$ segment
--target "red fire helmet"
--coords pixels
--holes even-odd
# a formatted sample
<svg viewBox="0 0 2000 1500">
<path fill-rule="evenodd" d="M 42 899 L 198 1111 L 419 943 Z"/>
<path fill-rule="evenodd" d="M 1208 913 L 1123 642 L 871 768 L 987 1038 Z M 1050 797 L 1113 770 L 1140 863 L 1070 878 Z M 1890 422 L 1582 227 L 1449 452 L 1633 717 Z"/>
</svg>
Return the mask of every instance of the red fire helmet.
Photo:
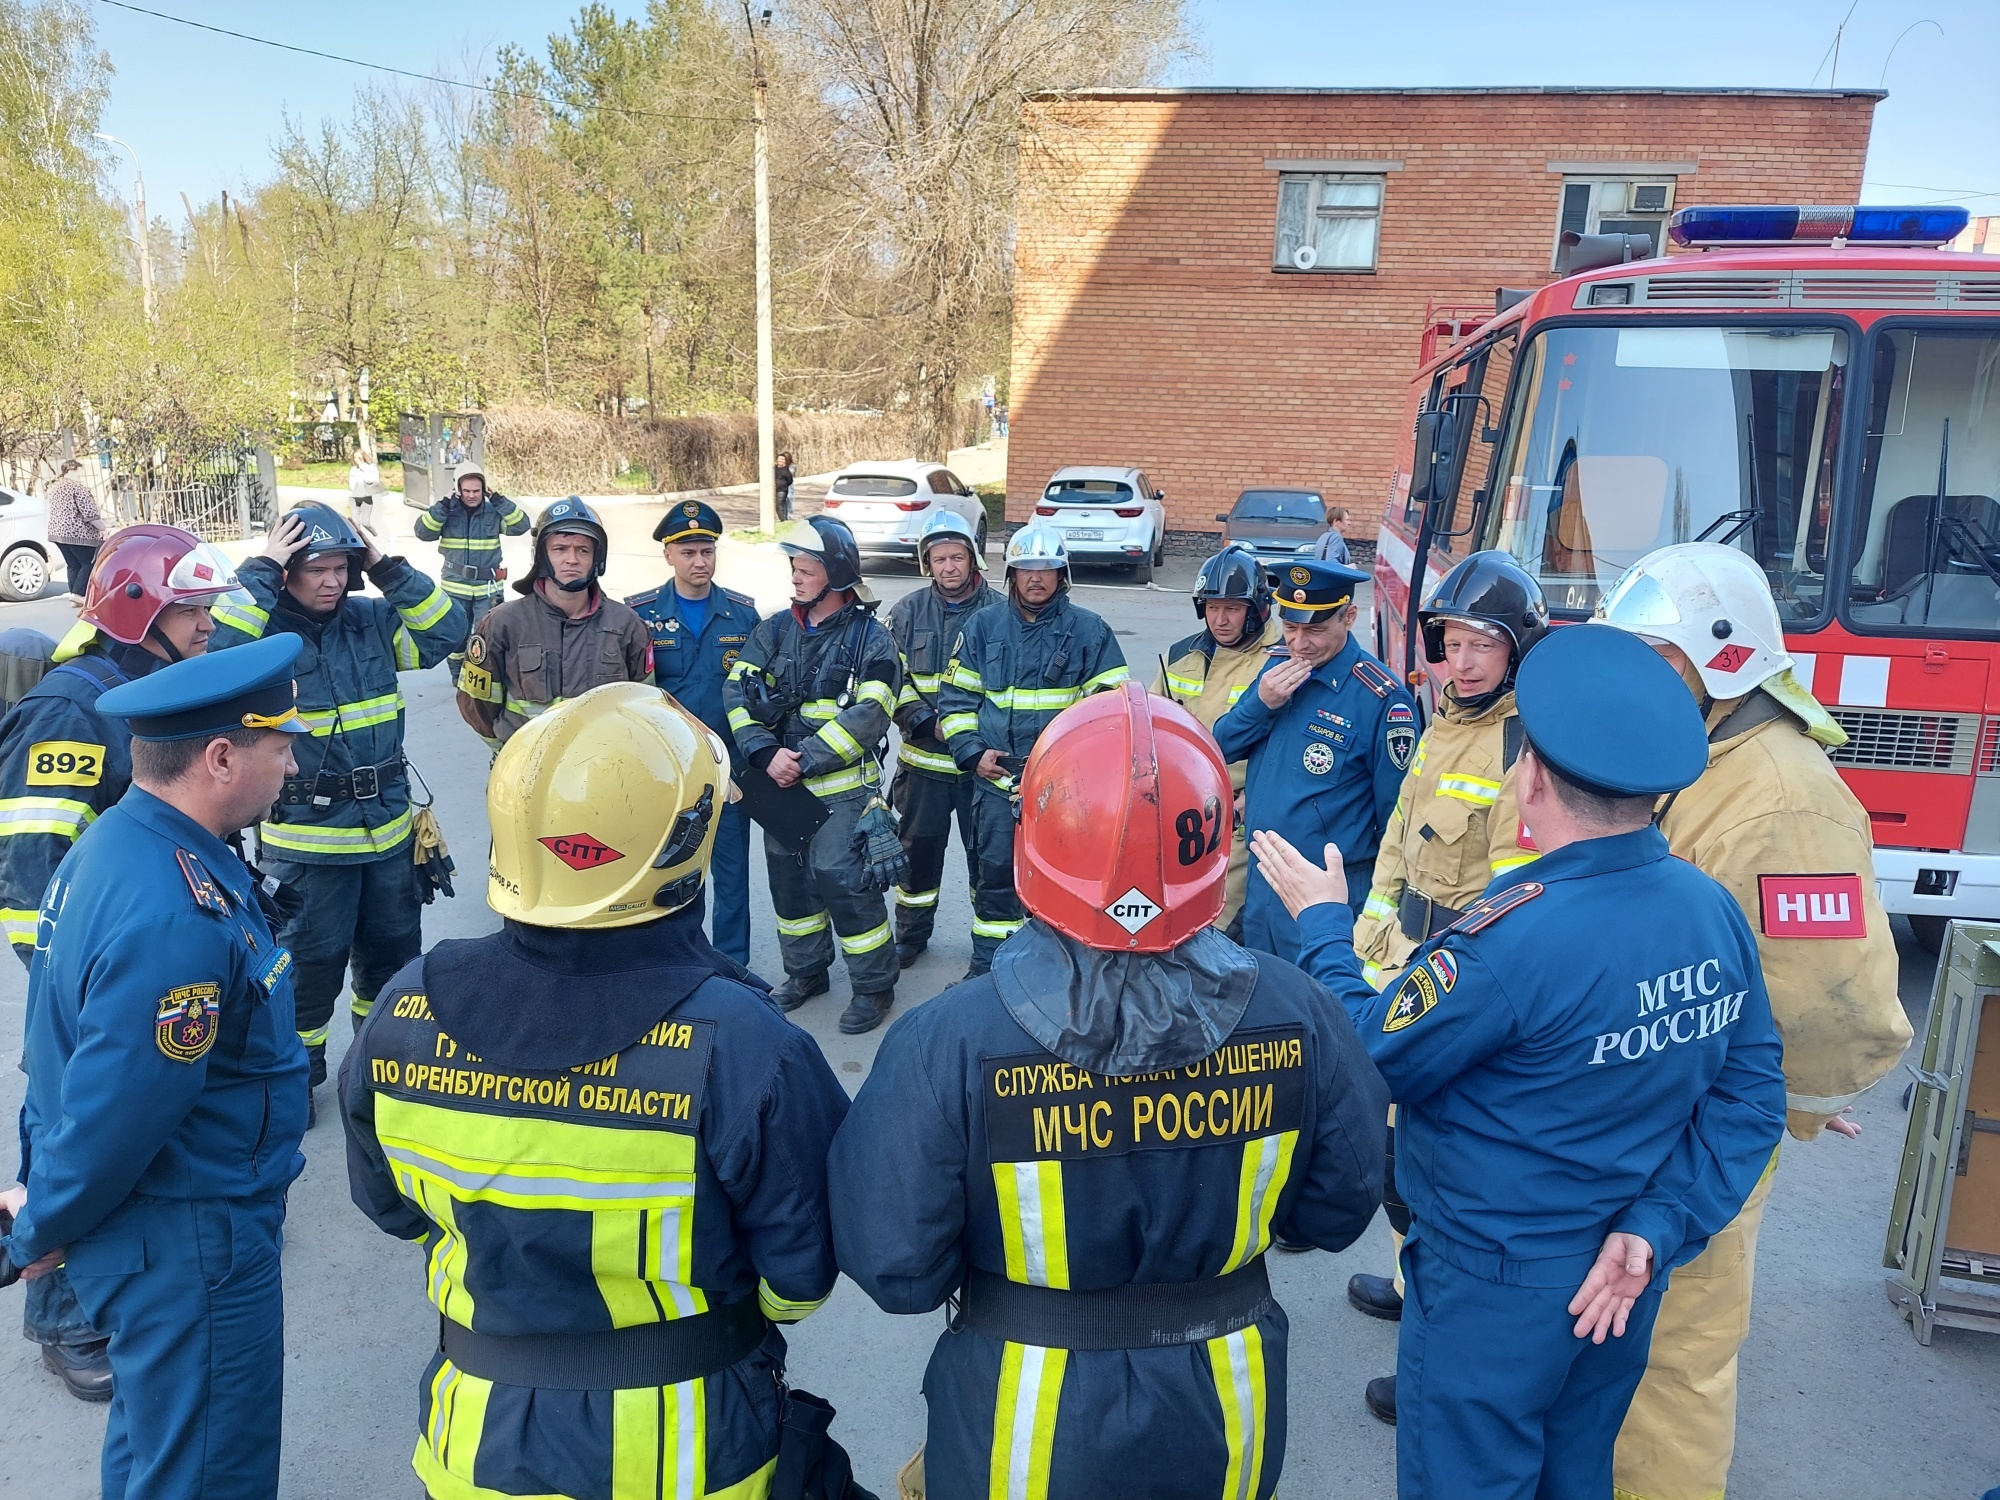
<svg viewBox="0 0 2000 1500">
<path fill-rule="evenodd" d="M 80 616 L 121 643 L 138 644 L 146 638 L 160 612 L 172 603 L 211 601 L 239 587 L 232 565 L 218 548 L 177 527 L 141 522 L 116 531 L 101 544 Z"/>
<path fill-rule="evenodd" d="M 1022 776 L 1021 827 L 1016 841 L 1015 874 L 1018 896 L 1029 911 L 1065 935 L 1104 951 L 1164 952 L 1179 945 L 1219 917 L 1223 904 L 1233 825 L 1233 795 L 1227 768 L 1212 737 L 1182 708 L 1130 681 L 1117 690 L 1094 696 L 1064 711 L 1043 731 Z"/>
</svg>

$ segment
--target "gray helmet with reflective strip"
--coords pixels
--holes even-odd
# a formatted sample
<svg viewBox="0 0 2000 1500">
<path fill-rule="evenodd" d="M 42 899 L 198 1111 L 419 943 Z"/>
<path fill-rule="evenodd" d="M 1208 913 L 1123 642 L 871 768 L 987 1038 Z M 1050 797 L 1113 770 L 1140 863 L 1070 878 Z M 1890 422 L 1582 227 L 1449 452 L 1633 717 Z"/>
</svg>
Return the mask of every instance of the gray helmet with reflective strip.
<svg viewBox="0 0 2000 1500">
<path fill-rule="evenodd" d="M 971 524 L 955 511 L 941 510 L 926 525 L 919 539 L 918 550 L 920 569 L 927 577 L 930 573 L 929 558 L 931 547 L 940 541 L 956 541 L 962 543 L 971 555 L 974 571 L 983 571 L 983 559 L 980 554 L 977 534 Z"/>
<path fill-rule="evenodd" d="M 1009 572 L 1016 570 L 1059 570 L 1068 582 L 1070 565 L 1063 532 L 1039 519 L 1025 524 L 1009 539 L 1004 556 L 1004 568 Z"/>
</svg>

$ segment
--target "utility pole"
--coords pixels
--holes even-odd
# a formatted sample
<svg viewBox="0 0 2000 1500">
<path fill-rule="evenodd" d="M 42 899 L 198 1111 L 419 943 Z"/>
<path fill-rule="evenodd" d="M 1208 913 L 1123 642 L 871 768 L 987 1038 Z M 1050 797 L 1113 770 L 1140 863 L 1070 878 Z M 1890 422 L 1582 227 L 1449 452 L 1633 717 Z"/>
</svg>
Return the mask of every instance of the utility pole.
<svg viewBox="0 0 2000 1500">
<path fill-rule="evenodd" d="M 155 296 L 153 270 L 150 252 L 150 234 L 143 179 L 136 154 L 128 144 L 108 133 L 96 132 L 94 137 L 122 148 L 132 160 L 135 174 L 135 209 L 137 233 L 134 237 L 140 266 L 144 314 L 149 327 L 155 323 Z"/>
<path fill-rule="evenodd" d="M 766 84 L 757 35 L 757 21 L 753 19 L 748 0 L 742 0 L 752 53 L 754 102 L 755 293 L 757 324 L 757 412 L 759 527 L 768 534 L 776 531 L 774 384 Z M 771 12 L 764 10 L 761 21 L 768 25 Z"/>
</svg>

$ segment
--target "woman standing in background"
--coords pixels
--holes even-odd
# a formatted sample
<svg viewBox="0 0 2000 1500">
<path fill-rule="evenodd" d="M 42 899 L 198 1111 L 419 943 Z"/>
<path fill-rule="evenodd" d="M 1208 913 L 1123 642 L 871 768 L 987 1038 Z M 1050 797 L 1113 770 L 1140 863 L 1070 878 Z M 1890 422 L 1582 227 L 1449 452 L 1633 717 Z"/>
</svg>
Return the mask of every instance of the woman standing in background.
<svg viewBox="0 0 2000 1500">
<path fill-rule="evenodd" d="M 48 539 L 61 551 L 65 562 L 67 592 L 72 601 L 80 603 L 85 594 L 96 555 L 104 535 L 104 519 L 88 482 L 81 476 L 81 462 L 73 458 L 63 461 L 58 476 L 46 490 Z"/>
<path fill-rule="evenodd" d="M 383 491 L 375 445 L 371 436 L 363 429 L 347 478 L 351 517 L 365 527 L 372 529 L 374 525 L 374 502 Z"/>
</svg>

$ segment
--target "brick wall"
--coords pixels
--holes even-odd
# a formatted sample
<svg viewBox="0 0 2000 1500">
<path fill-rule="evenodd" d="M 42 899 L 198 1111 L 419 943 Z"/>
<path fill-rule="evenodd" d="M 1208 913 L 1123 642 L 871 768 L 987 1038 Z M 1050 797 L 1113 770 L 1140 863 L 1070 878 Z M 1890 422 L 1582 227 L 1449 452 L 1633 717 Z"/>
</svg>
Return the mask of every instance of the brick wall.
<svg viewBox="0 0 2000 1500">
<path fill-rule="evenodd" d="M 1166 490 L 1171 528 L 1206 531 L 1245 485 L 1313 486 L 1350 507 L 1349 535 L 1369 539 L 1407 435 L 1399 430 L 1406 386 L 1416 367 L 1425 306 L 1431 296 L 1490 305 L 1495 286 L 1536 286 L 1548 280 L 1564 177 L 1549 161 L 1696 163 L 1676 184 L 1675 203 L 1857 201 L 1876 93 L 1537 91 L 1158 91 L 1031 100 L 1024 117 L 1012 348 L 1008 517 L 1022 520 L 1052 471 L 1065 463 L 1138 463 Z M 1271 270 L 1279 176 L 1267 159 L 1400 160 L 1387 177 L 1375 273 L 1283 275 Z"/>
</svg>

